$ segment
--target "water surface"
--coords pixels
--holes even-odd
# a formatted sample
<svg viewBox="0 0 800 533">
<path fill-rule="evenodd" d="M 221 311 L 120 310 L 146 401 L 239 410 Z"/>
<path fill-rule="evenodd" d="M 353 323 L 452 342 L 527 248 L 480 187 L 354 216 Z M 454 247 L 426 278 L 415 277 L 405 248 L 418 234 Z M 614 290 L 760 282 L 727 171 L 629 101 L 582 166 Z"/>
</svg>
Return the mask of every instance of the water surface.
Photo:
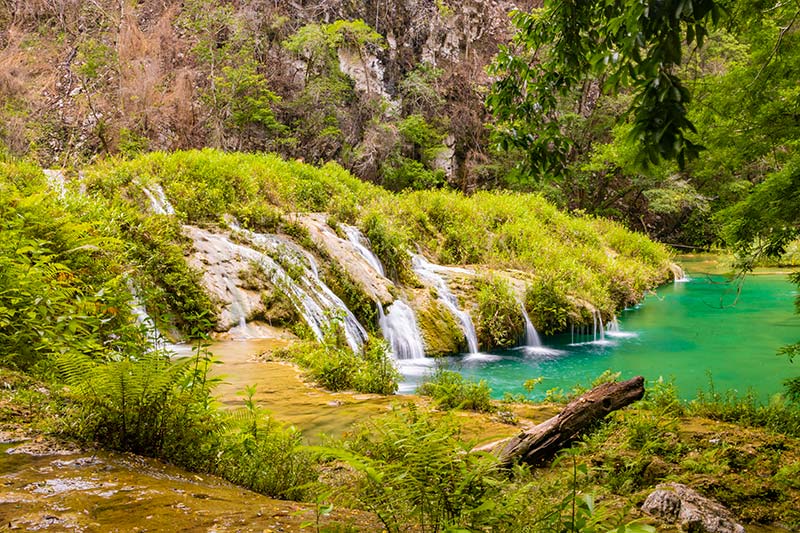
<svg viewBox="0 0 800 533">
<path fill-rule="evenodd" d="M 498 399 L 506 392 L 524 393 L 523 383 L 530 378 L 543 377 L 543 382 L 536 387 L 533 398 L 542 398 L 546 390 L 553 388 L 569 389 L 576 383 L 587 383 L 607 369 L 621 373 L 623 379 L 641 374 L 648 380 L 674 378 L 682 398 L 694 398 L 698 389 L 708 389 L 710 372 L 717 390 L 735 389 L 743 393 L 752 388 L 763 400 L 780 391 L 784 378 L 800 374 L 800 366 L 775 353 L 782 346 L 800 340 L 800 317 L 794 313 L 795 286 L 788 282 L 785 274 L 763 274 L 747 276 L 737 297 L 737 288 L 720 275 L 706 275 L 691 268 L 700 264 L 688 264 L 688 281 L 666 285 L 644 299 L 641 305 L 622 312 L 619 317 L 620 333 L 607 333 L 604 341 L 567 334 L 542 338 L 546 349 L 522 349 L 449 358 L 445 363 L 473 379 L 486 379 Z M 406 382 L 402 390 L 410 392 L 426 372 L 424 367 L 405 366 Z"/>
</svg>

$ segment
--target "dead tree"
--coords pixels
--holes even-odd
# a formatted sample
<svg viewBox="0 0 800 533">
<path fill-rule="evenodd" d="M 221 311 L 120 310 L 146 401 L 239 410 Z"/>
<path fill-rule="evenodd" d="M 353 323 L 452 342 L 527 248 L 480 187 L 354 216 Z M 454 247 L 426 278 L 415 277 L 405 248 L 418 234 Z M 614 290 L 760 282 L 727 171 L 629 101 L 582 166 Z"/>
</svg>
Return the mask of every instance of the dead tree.
<svg viewBox="0 0 800 533">
<path fill-rule="evenodd" d="M 536 466 L 549 462 L 557 452 L 571 444 L 579 437 L 611 412 L 624 407 L 642 398 L 644 394 L 644 377 L 638 376 L 622 382 L 603 383 L 569 403 L 562 412 L 527 431 L 522 432 L 516 436 L 496 444 L 493 449 L 498 456 L 502 466 L 507 468 L 517 462 L 524 462 Z"/>
</svg>

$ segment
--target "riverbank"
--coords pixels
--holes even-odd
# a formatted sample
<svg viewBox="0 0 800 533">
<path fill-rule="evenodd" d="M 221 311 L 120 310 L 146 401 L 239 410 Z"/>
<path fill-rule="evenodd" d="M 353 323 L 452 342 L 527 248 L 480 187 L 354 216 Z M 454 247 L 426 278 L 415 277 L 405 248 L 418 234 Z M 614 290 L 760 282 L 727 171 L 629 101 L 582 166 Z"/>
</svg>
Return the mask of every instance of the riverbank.
<svg viewBox="0 0 800 533">
<path fill-rule="evenodd" d="M 134 455 L 102 451 L 50 438 L 58 424 L 58 392 L 3 370 L 0 394 L 0 431 L 4 442 L 0 459 L 0 518 L 24 530 L 60 531 L 69 526 L 125 531 L 175 529 L 189 531 L 305 531 L 319 517 L 322 521 L 321 531 L 374 531 L 380 528 L 373 514 L 347 509 L 363 507 L 360 471 L 348 462 L 319 462 L 319 503 L 276 501 L 243 489 L 203 473 L 192 473 Z M 654 487 L 667 481 L 683 483 L 724 504 L 753 532 L 785 532 L 800 526 L 800 515 L 794 504 L 800 497 L 800 442 L 797 429 L 752 427 L 758 421 L 742 407 L 710 401 L 703 416 L 684 408 L 667 385 L 649 383 L 646 400 L 615 414 L 571 452 L 581 467 L 577 487 L 581 494 L 593 494 L 599 503 L 597 520 L 638 520 L 658 526 L 660 532 L 678 530 L 637 510 Z M 544 419 L 560 410 L 557 404 L 501 404 L 500 409 L 533 416 L 516 426 L 499 424 L 492 414 L 458 412 L 426 414 L 428 402 L 411 396 L 387 409 L 397 398 L 325 392 L 302 382 L 294 366 L 251 359 L 248 364 L 221 353 L 220 373 L 232 362 L 257 381 L 268 380 L 275 401 L 264 406 L 272 409 L 276 421 L 287 423 L 277 413 L 289 414 L 299 402 L 307 410 L 294 418 L 313 442 L 339 443 L 344 451 L 364 439 L 378 439 L 369 449 L 378 452 L 381 440 L 398 431 L 418 441 L 420 458 L 436 453 L 434 441 L 453 430 L 463 450 L 447 459 L 433 455 L 445 467 L 473 445 L 516 433 L 524 426 Z M 568 496 L 573 462 L 562 461 L 552 466 L 525 473 L 504 490 L 525 488 L 526 498 L 540 510 L 557 509 Z M 346 440 L 323 438 L 318 430 L 332 427 L 327 412 L 340 414 L 337 426 Z M 232 395 L 235 384 L 219 400 L 233 409 L 240 399 Z M 330 405 L 335 397 L 342 405 Z M 335 512 L 326 514 L 331 503 Z M 413 469 L 402 475 L 414 476 Z"/>
</svg>

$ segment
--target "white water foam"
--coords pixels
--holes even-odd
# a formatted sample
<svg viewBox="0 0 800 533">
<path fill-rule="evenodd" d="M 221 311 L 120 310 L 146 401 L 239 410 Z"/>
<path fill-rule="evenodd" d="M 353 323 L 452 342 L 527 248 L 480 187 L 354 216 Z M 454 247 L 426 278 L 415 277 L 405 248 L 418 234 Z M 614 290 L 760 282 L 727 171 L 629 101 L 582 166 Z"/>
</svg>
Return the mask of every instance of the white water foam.
<svg viewBox="0 0 800 533">
<path fill-rule="evenodd" d="M 412 269 L 423 281 L 433 285 L 437 292 L 438 298 L 459 322 L 464 333 L 468 344 L 468 353 L 473 354 L 478 353 L 478 344 L 476 330 L 469 314 L 458 306 L 458 301 L 451 291 L 446 280 L 439 272 L 447 272 L 473 275 L 474 271 L 453 267 L 446 267 L 428 262 L 423 256 L 415 254 L 412 257 Z"/>
<path fill-rule="evenodd" d="M 413 309 L 401 300 L 396 300 L 387 310 L 385 315 L 382 305 L 378 304 L 380 318 L 379 323 L 384 337 L 390 344 L 394 358 L 400 361 L 425 359 L 425 346 L 416 319 Z"/>
</svg>

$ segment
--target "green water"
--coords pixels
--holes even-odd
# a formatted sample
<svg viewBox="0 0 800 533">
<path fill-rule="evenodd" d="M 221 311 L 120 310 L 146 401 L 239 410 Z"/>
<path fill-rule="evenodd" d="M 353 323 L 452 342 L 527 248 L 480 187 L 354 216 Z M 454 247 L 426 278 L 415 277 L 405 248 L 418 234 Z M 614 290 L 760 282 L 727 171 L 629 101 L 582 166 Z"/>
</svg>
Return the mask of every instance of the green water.
<svg viewBox="0 0 800 533">
<path fill-rule="evenodd" d="M 689 272 L 690 281 L 664 286 L 635 308 L 623 311 L 619 317 L 620 336 L 606 335 L 605 341 L 595 342 L 589 337 L 573 338 L 570 334 L 543 338 L 542 342 L 548 350 L 517 350 L 451 358 L 447 364 L 471 378 L 487 380 L 495 397 L 500 398 L 506 392 L 523 393 L 525 380 L 541 376 L 545 379 L 536 389 L 533 398 L 541 398 L 548 389 L 558 387 L 568 390 L 576 383 L 586 384 L 607 369 L 622 373 L 622 379 L 642 374 L 648 380 L 674 378 L 680 395 L 687 399 L 693 398 L 699 388 L 708 389 L 710 372 L 717 390 L 735 389 L 741 392 L 751 389 L 764 399 L 781 390 L 783 381 L 786 377 L 800 374 L 800 364 L 790 364 L 785 357 L 775 355 L 778 347 L 800 340 L 800 316 L 793 313 L 796 287 L 787 281 L 786 276 L 774 274 L 747 276 L 737 300 L 735 290 L 719 276 L 709 278 L 702 274 Z M 412 371 L 405 388 L 409 389 L 422 373 Z"/>
</svg>

